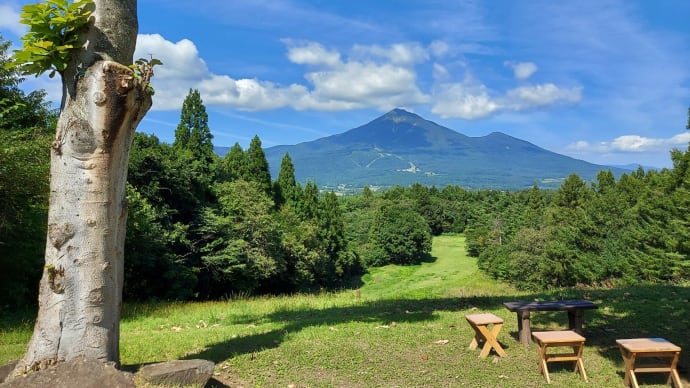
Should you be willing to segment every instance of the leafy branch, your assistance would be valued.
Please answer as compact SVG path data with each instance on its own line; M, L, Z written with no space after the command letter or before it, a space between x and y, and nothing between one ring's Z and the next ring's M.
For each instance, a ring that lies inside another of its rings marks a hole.
M149 94L152 95L156 92L150 83L150 79L152 78L154 74L153 70L154 66L164 64L158 59L152 57L152 55L150 59L142 58L135 61L135 63L129 66L134 72L135 78L139 78Z
M28 26L29 30L21 39L23 43L23 49L14 51L14 60L6 64L5 68L18 68L23 74L33 74L38 76L50 70L50 77L54 76L56 71L61 73L67 68L72 50L81 46L82 37L80 33L87 24L94 8L92 0L76 0L70 4L67 0L47 0L42 3L25 5L22 9L20 22Z

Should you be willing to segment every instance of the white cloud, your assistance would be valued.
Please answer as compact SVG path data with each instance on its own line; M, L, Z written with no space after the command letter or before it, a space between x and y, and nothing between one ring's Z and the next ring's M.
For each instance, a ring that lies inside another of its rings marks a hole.
M468 76L461 83L452 83L449 70L441 63L432 63L431 70L437 83L434 87L433 98L418 88L415 64L428 62L433 52L440 55L446 48L439 40L427 48L415 43L388 45L354 46L349 57L316 42L283 40L288 47L287 56L292 63L312 67L304 76L306 83L279 84L268 80L253 79L236 79L226 74L216 74L211 72L192 41L185 39L173 43L158 34L138 36L135 58L152 56L161 60L165 65L157 67L153 82L156 89L153 108L159 110L179 109L189 89L198 89L205 103L249 111L281 109L337 111L372 107L381 110L402 106L413 106L433 102L432 112L445 118L480 119L505 111L520 111L551 106L560 103L576 103L582 99L580 88L560 88L552 83L524 86L498 93ZM519 63L514 68L525 68L523 75L536 70L525 63Z
M584 141L578 141L567 146L566 150L580 154L611 153L639 153L648 152L667 151L673 148L686 147L690 141L690 132L684 132L668 138L652 138L635 135L626 135L620 136L610 141L606 141L595 143L591 143Z
M207 74L208 70L206 63L199 57L199 53L194 43L187 39L183 39L175 43L169 41L158 34L145 35L145 34L138 35L136 49L134 55L135 58L147 58L151 57L161 59L164 65L156 68L156 76L160 78L191 79L197 79Z
M169 41L158 34L140 34L137 39L137 43L134 58L156 58L162 61L163 65L154 67L155 75L151 81L156 91L153 109L161 110L180 109L185 97L188 93L189 89L198 88L201 81L212 77L205 62L199 57L199 53L194 43L187 39L183 39L175 43ZM205 100L208 96L202 96Z
M468 78L461 83L450 83L437 85L435 96L435 104L431 111L445 118L459 118L469 120L480 119L504 111L521 111L549 106L561 103L577 103L582 99L581 88L560 88L551 83L521 87L509 90L502 96L492 97L488 88Z
M618 137L611 142L610 149L614 151L627 152L643 152L669 149L675 146L686 145L690 142L690 133L682 133L666 139L662 138L651 138L635 135L626 135Z
M292 100L301 98L306 92L305 88L295 85L288 87L280 87L269 82L264 82L254 79L243 79L235 80L227 76L213 75L212 76L199 82L196 86L199 90L205 103L210 104L216 104L231 105L240 109L249 110L260 110L275 109L289 105Z
M357 61L347 58L342 60L339 52L327 49L315 42L297 42L289 40L284 41L288 46L288 57L294 64L314 66L318 69L305 74L308 85L295 84L283 85L259 79L235 79L228 75L215 74L209 70L193 42L185 39L175 43L168 41L159 35L139 35L135 57L153 57L161 60L165 65L156 68L156 74L153 81L156 92L153 109L179 109L190 88L195 88L199 90L205 103L230 106L237 109L251 111L275 109L289 107L298 110L310 109L332 111L371 107L383 110L404 105L417 105L428 101L429 97L420 91L416 84L416 74L411 64L424 56L418 45L393 45L386 47L372 46L355 48L378 60Z
M20 20L20 13L8 5L0 4L0 29L5 29L10 31L18 36L22 36L26 32L27 28L19 22Z
M459 118L469 120L480 119L488 116L500 109L499 104L490 98L487 89L484 85L473 86L467 81L463 83L450 84L442 85L434 97L436 98L436 102L432 109L433 113L438 114L444 118Z
M349 62L341 68L326 71L309 73L305 76L314 86L314 95L320 99L331 100L343 100L364 105L369 105L390 107L396 101L403 102L403 100L412 105L425 102L427 98L419 90L415 84L416 74L410 69L389 64L380 65L371 63Z
M429 51L417 43L410 43L404 44L400 43L384 47L377 45L366 46L360 45L355 45L353 49L353 56L354 60L358 60L367 61L371 58L378 59L383 59L397 65L409 65L424 62L429 59Z
M318 65L323 65L333 67L341 65L340 53L326 50L321 44L314 42L307 42L304 46L298 47L300 46L289 47L288 52L288 57L292 62L297 64ZM283 41L289 45L294 45L294 42L288 40Z
M534 63L530 62L519 62L507 61L503 64L512 68L513 68L515 78L522 80L526 80L537 71L538 67Z
M577 87L566 89L558 87L551 83L521 87L507 91L503 105L508 109L521 110L552 105L558 103L576 103L580 101L582 97L581 88Z

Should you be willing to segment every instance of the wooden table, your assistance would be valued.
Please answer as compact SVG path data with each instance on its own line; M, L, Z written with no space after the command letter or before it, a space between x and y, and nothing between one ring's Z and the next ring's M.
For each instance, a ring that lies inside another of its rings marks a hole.
M669 377L667 383L671 383L677 388L681 388L682 386L679 375L676 368L678 361L681 348L663 338L635 338L633 339L622 339L616 340L624 360L625 366L625 370L624 385L639 388L636 373L669 373ZM648 363L642 364L635 364L639 358L654 358L661 363L652 364Z
M566 331L550 331L534 332L533 336L539 347L539 361L540 371L545 377L548 384L551 383L547 365L550 362L562 362L571 361L575 363L575 371L579 372L585 381L588 381L584 366L582 359L583 347L584 349L585 338L574 331L570 330ZM573 351L570 353L556 353L548 354L548 347L572 347Z
M531 330L530 315L532 311L568 311L569 329L581 334L584 318L584 310L599 308L596 304L588 300L559 300L557 301L537 301L527 302L523 301L505 302L503 304L509 311L516 312L518 324L519 338L524 345L529 345L531 341Z
M503 357L507 356L501 345L498 343L497 338L503 324L503 319L491 313L483 313L479 314L474 314L466 315L465 317L470 325L475 330L475 335L470 344L468 349L476 349L480 342L485 342L479 356L481 358L485 358L493 348L499 356ZM492 327L489 331L488 325L492 325Z

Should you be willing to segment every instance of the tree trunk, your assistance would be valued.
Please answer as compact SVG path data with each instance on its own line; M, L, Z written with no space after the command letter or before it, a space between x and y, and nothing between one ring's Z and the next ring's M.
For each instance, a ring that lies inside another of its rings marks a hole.
M85 33L86 45L71 57L70 67L62 73L63 93L62 105L51 155L50 198L44 272L39 287L39 311L33 334L26 353L14 371L15 375L79 357L119 363L119 326L123 281L123 254L127 209L125 190L129 150L135 128L151 106L151 98L144 85L127 66L131 64L137 33L136 0L94 0L93 20Z

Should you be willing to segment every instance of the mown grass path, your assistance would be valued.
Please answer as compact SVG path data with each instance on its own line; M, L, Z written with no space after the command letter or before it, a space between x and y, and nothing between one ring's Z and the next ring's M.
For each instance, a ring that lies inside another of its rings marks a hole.
M681 286L641 286L622 289L580 289L556 290L546 293L525 293L489 278L477 269L475 259L465 256L464 236L442 236L434 239L433 261L414 266L390 266L374 269L363 278L360 289L333 293L237 299L220 302L127 304L123 311L121 357L124 368L135 370L143 364L179 358L202 358L217 362L214 384L218 386L269 387L301 386L316 387L539 387L547 385L538 371L535 345L525 347L518 342L516 317L501 306L501 302L520 299L588 298L599 304L599 310L586 312L584 335L587 339L583 363L591 382L586 383L568 366L550 365L552 387L622 387L622 360L614 339L648 336L664 337L682 347L681 374L686 379L690 349L690 288ZM473 334L463 315L477 312L491 312L503 318L506 324L498 337L509 357L478 359L478 352L466 349ZM0 365L19 357L30 335L31 321L18 316L0 318ZM533 327L542 330L556 330L568 327L565 313L540 313L533 315ZM649 375L641 380L647 387L665 386L665 377Z

